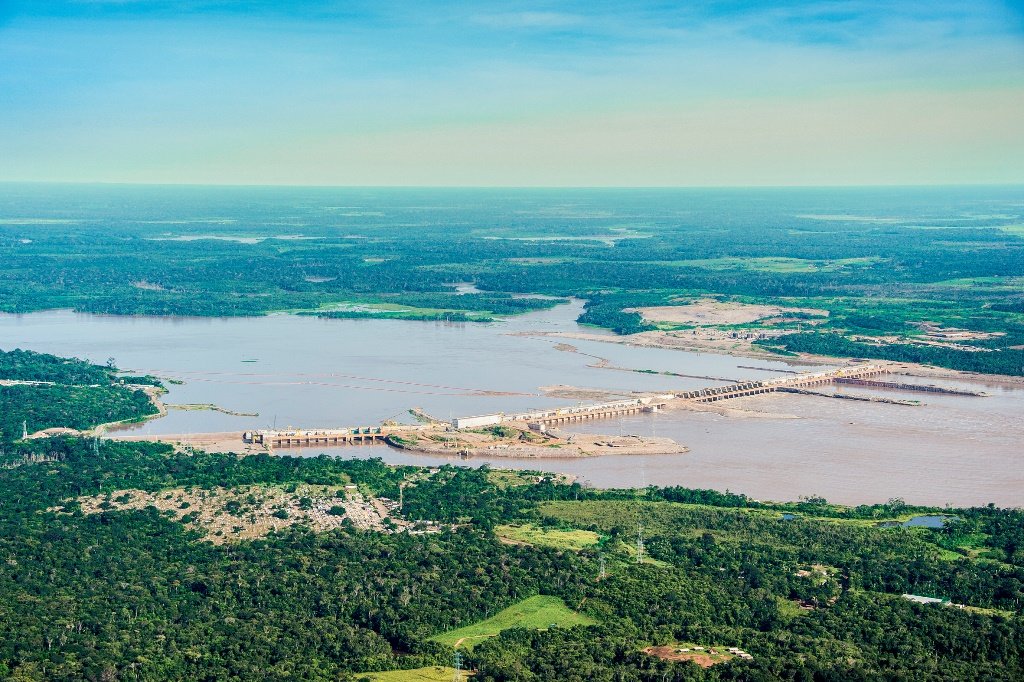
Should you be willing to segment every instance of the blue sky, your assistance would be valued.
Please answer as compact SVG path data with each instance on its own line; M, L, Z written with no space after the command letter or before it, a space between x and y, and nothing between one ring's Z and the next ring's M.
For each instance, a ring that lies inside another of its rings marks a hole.
M775 185L1003 183L1024 181L1024 2L995 1L623 2L429 2L83 0L60 2L0 2L0 180L377 185Z

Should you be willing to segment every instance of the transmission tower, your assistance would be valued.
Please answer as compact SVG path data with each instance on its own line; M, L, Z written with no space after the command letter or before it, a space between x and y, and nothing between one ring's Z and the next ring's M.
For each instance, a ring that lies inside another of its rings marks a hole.
M641 564L643 559L644 547L642 531L642 526L638 521L637 532L637 554L636 563Z
M27 421L23 421L23 432L22 439L24 440L28 438L27 425Z
M454 656L454 669L453 682L462 682L462 676L461 672L462 668L462 660L461 653L456 649Z
M599 557L599 563L600 569L599 576L599 580L604 580L606 577L606 567L605 558L602 553Z

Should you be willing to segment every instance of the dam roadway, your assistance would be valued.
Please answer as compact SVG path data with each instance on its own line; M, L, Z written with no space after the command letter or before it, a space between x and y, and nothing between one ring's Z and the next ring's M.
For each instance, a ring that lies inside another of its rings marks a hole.
M448 428L457 430L461 428L484 428L510 422L526 423L535 429L593 420L616 418L644 413L657 413L677 400L705 403L774 392L788 388L797 388L827 384L843 380L859 380L889 373L889 369L882 365L870 364L767 380L746 382L654 397L647 397L514 414L498 413L473 417L454 418ZM355 445L387 441L388 437L440 429L440 425L430 426L392 426L342 428L338 429L299 429L251 431L244 434L246 442L269 448L283 447Z

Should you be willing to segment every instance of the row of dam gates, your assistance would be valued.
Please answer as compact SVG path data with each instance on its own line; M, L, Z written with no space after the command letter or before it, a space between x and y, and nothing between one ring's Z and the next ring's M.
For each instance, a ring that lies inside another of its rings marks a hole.
M877 384L881 387L889 387L883 382L872 382L868 378L890 373L888 366L873 364L862 364L828 371L762 380L744 382L655 397L638 398L598 404L574 406L520 414L498 414L453 419L449 428L461 428L494 425L504 422L526 422L532 425L552 426L589 420L612 418L659 411L676 399L702 403L706 403L775 392L791 388L800 388L836 383L854 383ZM330 446L384 443L389 437L407 435L435 428L423 425L385 425L381 426L328 429L247 430L243 435L244 441L272 448L282 448L312 446ZM927 390L935 387L907 386L905 388Z
M890 371L886 366L869 364L843 368L823 372L800 374L796 376L738 383L720 387L712 387L675 394L679 398L700 403L707 403L748 396L775 392L787 388L799 388L829 384L851 379L859 379L886 374Z
M247 431L243 433L243 441L271 448L282 448L312 446L333 446L384 443L389 436L399 436L425 430L430 427L397 425L393 426L359 427L331 429L300 429Z

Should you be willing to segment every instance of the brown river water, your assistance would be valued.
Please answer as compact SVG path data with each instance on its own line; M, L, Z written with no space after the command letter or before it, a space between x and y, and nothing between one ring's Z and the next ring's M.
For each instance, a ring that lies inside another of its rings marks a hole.
M213 404L235 412L258 413L258 417L233 416L217 412L175 410L132 431L141 434L225 431L272 427L337 427L376 424L386 419L411 422L407 409L416 406L439 418L573 404L578 401L546 397L538 387L559 384L618 391L686 390L723 382L595 368L595 355L615 366L740 380L771 377L800 368L780 362L565 339L580 352L559 350L559 339L511 335L523 331L583 331L573 322L582 305L576 301L550 310L490 324L454 324L367 320L324 320L286 315L236 319L121 317L77 314L65 311L0 316L0 349L18 347L104 362L112 356L120 367L184 382L169 386L166 403ZM778 393L726 402L727 406L755 413L741 416L682 411L586 423L571 429L595 433L670 436L692 449L683 455L616 456L582 459L460 459L408 454L379 445L286 451L304 456L381 457L387 462L426 465L449 463L549 470L573 474L586 484L601 487L665 485L727 489L762 499L786 500L817 494L837 503L874 503L898 496L912 503L960 506L993 503L1003 506L1024 506L1024 389L962 381L916 380L989 393L987 398L841 388L846 393L919 400L925 405L913 407Z

